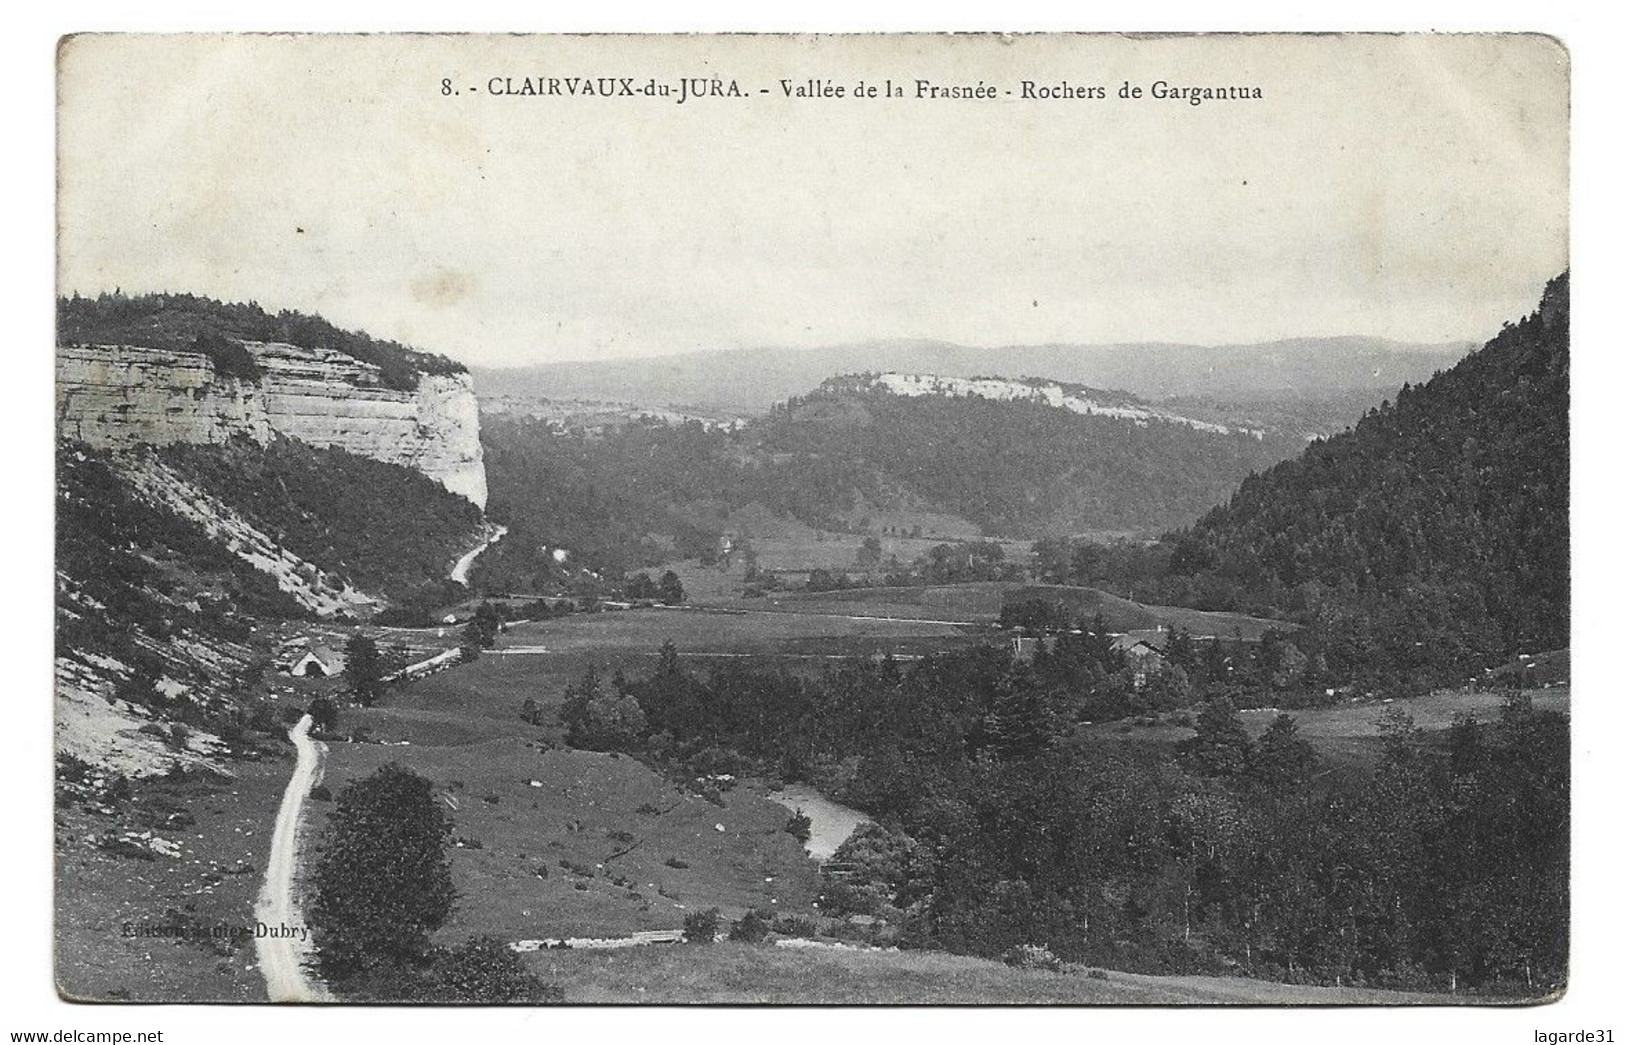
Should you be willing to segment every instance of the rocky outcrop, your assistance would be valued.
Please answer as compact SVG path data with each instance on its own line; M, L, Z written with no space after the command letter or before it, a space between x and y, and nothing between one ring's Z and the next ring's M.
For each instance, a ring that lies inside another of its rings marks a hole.
M57 416L59 433L99 447L120 448L141 444L222 443L241 435L264 444L277 434L418 470L483 508L487 494L476 399L467 375L421 375L416 391L401 391L381 385L378 368L341 353L286 344L246 342L262 377L255 381L221 375L205 354L121 345L64 346L57 349Z
M826 380L825 387L835 390L880 391L902 396L976 397L1001 401L1031 401L1081 414L1125 419L1143 425L1154 420L1178 424L1214 434L1229 434L1238 430L1261 440L1265 434L1261 429L1233 427L1183 416L1147 403L1126 394L1102 391L1079 385L1036 378L1011 379L983 377L969 378L928 374L881 373L869 375L849 375Z

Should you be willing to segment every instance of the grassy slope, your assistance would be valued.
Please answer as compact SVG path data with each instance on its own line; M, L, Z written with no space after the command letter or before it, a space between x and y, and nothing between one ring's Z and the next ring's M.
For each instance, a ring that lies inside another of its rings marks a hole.
M1103 615L1112 631L1155 628L1158 624L1183 627L1195 635L1255 639L1270 627L1291 627L1280 622L1238 614L1142 604L1094 588L1000 582L979 582L952 585L864 588L826 592L773 595L757 600L741 600L729 604L756 609L768 608L811 614L853 614L990 623L997 620L1004 605L1035 597L1063 606L1072 617Z
M118 820L70 807L57 813L55 963L57 988L67 997L89 1001L265 1001L265 984L256 970L252 939L243 938L218 951L209 941L127 938L120 935L123 923L169 925L182 916L189 923L251 926L276 812L291 764L291 758L236 764L236 780L221 783L148 781L136 784L136 799ZM196 824L155 834L181 843L181 858L149 861L113 856L88 844L85 839L120 824L133 825L132 814L173 803L193 814Z
M510 940L568 936L618 935L640 930L679 928L687 911L716 906L732 919L749 906L807 912L816 896L816 869L785 829L785 809L746 789L726 793L723 807L680 791L656 772L628 757L560 749L557 726L532 727L520 721L517 710L527 696L552 709L584 667L588 648L603 669L644 657L660 640L647 629L665 622L688 624L693 615L631 610L524 626L502 639L504 646L542 641L575 648L562 656L500 656L492 654L392 693L375 710L346 709L344 728L362 724L387 745L331 744L326 783L333 790L391 760L428 777L458 808L446 807L458 835L482 845L453 852L454 880L465 899L442 935L449 941L482 931ZM327 807L318 803L313 828L319 832ZM668 866L673 856L688 867Z
M1343 765L1371 764L1380 750L1378 720L1387 709L1407 712L1423 732L1439 732L1449 727L1459 715L1472 714L1482 721L1494 720L1505 697L1490 692L1442 691L1387 703L1367 702L1291 711L1301 734L1327 762ZM1172 745L1193 735L1192 729L1164 723L1145 727L1127 721L1102 723L1084 727L1078 732L1082 744L1146 743ZM1531 692L1534 708L1569 713L1569 687L1555 687ZM1276 717L1274 708L1242 710L1242 722L1256 740Z
M1274 1004L1313 1005L1450 1003L1461 999L1375 990L1304 987L1235 978L1147 976L1110 972L1104 980L1089 977L1075 967L1063 972L1010 968L992 961L933 952L866 951L821 949L791 950L770 946L721 943L710 947L657 946L611 952L564 951L538 952L526 958L535 972L562 990L566 1002L680 1004L733 1003L840 1005L855 1004L1050 1004L1095 1005Z

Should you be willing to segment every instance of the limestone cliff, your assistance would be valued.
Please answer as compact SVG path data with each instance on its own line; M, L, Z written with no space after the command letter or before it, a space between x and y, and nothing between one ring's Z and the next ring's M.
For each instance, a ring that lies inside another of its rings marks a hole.
M279 343L244 342L261 373L258 381L225 376L201 353L104 344L63 346L57 349L57 419L60 434L100 447L118 448L137 444L218 443L243 435L263 444L276 434L415 469L483 508L488 497L475 396L466 374L421 375L416 391L399 391L380 384L378 367L338 352Z

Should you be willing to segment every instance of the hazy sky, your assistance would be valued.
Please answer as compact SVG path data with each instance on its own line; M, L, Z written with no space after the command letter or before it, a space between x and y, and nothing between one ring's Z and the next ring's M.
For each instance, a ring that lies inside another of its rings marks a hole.
M62 51L59 280L63 292L170 289L299 309L483 365L770 345L809 345L920 336L978 345L1169 340L1209 343L1348 333L1416 340L1482 339L1535 304L1541 283L1567 265L1568 58L1541 37L884 38L78 37ZM629 76L635 84L714 75L738 81L747 99L493 97L491 78ZM896 82L902 99L786 100L779 79ZM1148 97L1155 80L1179 85L1260 87L1263 100L1189 102ZM1021 101L1021 80L1105 88L1107 100ZM996 101L916 99L919 80L997 87ZM1116 97L1125 79L1146 89L1137 102Z

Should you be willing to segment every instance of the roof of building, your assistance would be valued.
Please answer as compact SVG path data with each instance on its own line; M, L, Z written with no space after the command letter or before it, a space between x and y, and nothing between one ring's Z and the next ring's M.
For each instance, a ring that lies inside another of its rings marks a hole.
M330 675L342 670L345 660L343 656L326 645L317 644L304 647L291 663L290 670L295 670L309 659L314 659L322 668L325 673Z
M1168 632L1160 628L1128 631L1113 637L1113 648L1126 652L1141 645L1151 652L1162 654L1168 641Z

